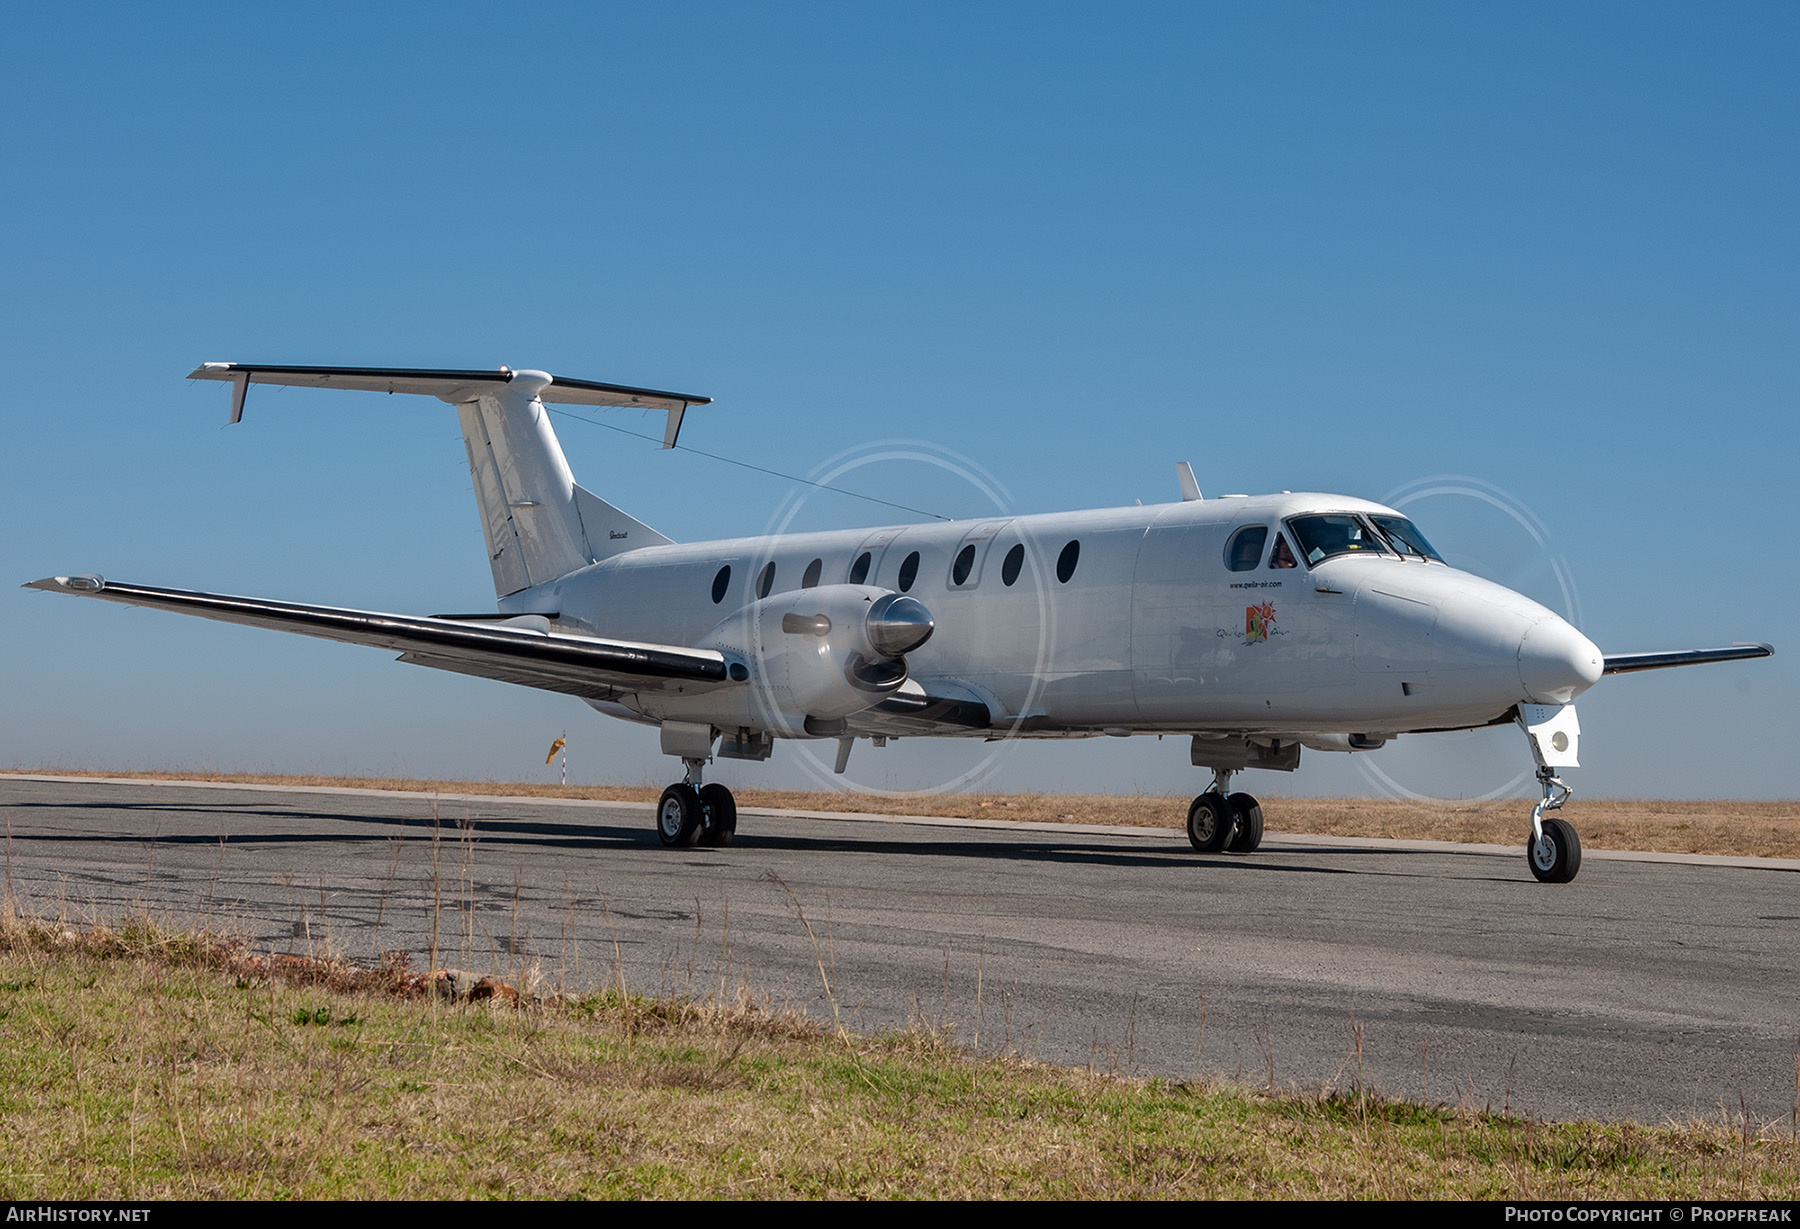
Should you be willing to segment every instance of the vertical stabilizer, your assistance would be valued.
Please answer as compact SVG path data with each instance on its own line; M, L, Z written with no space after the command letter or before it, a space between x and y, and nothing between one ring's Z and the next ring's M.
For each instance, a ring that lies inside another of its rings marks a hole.
M498 597L503 597L562 576L622 551L671 541L576 484L538 393L551 382L544 373L516 371L507 385L492 386L457 406Z

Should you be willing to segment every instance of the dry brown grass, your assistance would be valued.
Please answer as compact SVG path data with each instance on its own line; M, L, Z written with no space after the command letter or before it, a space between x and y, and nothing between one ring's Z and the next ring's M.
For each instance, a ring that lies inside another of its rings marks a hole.
M395 971L259 962L235 944L131 921L85 931L0 914L0 1199L670 1197L1617 1199L1792 1199L1800 1189L1800 1135L1788 1126L1724 1118L1684 1127L1539 1122L1462 1107L1411 1105L1358 1086L1298 1095L1047 1067L1010 1054L976 1059L929 1029L867 1039L765 1008L741 991L724 1002L652 1000L618 992L501 1007L417 995Z
M1800 858L1800 800L1756 801L1607 800L1576 797L1561 814L1577 827L1585 848L1763 857ZM1178 829L1184 824L1188 798L1156 795L965 794L878 798L846 793L742 789L736 792L740 807L1057 823L1081 823ZM1265 824L1270 833L1421 839L1522 846L1531 803L1518 799L1473 803L1429 803L1373 798L1268 798L1264 800ZM357 778L293 775L179 772L100 773L34 768L37 775L115 775L158 780L201 780L236 783L581 799L654 805L661 786L561 786L516 782Z

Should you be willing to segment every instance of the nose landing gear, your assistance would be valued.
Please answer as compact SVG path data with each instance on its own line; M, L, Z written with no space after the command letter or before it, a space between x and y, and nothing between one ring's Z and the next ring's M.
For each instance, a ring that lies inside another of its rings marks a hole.
M1532 834L1527 846L1528 863L1535 878L1545 883L1568 883L1576 877L1581 863L1580 843L1573 826L1559 818L1545 818L1546 813L1560 808L1573 793L1549 766L1539 766L1536 776L1543 788L1543 798L1532 811Z
M1526 734L1537 765L1536 775L1544 794L1532 811L1531 834L1526 847L1527 862L1533 876L1542 883L1568 883L1576 877L1581 863L1580 843L1572 825L1559 818L1546 818L1549 812L1560 809L1573 793L1557 774L1560 767L1578 767L1579 724L1573 705L1520 705L1516 719Z

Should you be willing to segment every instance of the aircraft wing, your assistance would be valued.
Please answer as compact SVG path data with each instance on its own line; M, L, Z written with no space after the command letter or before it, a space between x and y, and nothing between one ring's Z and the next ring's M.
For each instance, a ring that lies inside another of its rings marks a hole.
M1616 674L1689 665L1767 657L1773 654L1773 647L1765 643L1739 643L1727 648L1622 654L1609 654L1604 657L1604 674Z
M113 582L94 575L44 578L25 586L398 651L402 661L595 699L610 699L620 693L708 689L728 681L723 655L711 650L610 640L548 631L547 621L533 615L506 621L413 616L319 606Z
M944 680L909 680L894 693L873 706L846 718L846 730L858 735L897 736L968 735L987 732L993 724L990 707L970 689Z

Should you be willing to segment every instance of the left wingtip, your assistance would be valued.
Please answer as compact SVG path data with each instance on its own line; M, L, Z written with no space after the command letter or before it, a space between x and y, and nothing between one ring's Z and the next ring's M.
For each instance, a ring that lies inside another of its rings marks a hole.
M84 574L73 576L53 576L26 583L22 587L48 591L84 594L98 593L105 588L104 578L97 574Z

